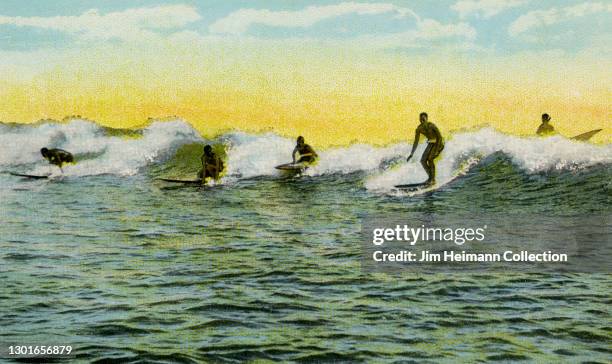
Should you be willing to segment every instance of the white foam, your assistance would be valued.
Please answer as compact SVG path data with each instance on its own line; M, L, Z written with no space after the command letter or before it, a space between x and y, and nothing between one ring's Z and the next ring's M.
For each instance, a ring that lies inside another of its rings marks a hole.
M104 174L112 174L124 176L137 174L151 164L166 161L183 144L204 141L186 121L155 122L142 130L142 136L135 138L108 135L105 129L90 121L75 120L68 123L50 123L28 126L10 126L0 124L0 165L6 170L10 166L26 165L29 173L59 175L59 169L48 164L40 155L40 147L63 148L75 154L78 163L64 167L64 174L70 176L84 176ZM490 127L472 132L462 132L448 138L445 148L437 164L438 185L442 185L463 172L472 164L485 157L499 151L505 153L515 164L530 174L550 170L579 168L597 163L612 163L612 145L596 145L569 140L559 136L547 138L521 138L500 133ZM320 158L318 164L307 170L306 174L313 176L362 172L369 174L365 182L366 189L385 192L392 190L394 185L423 182L427 177L419 162L425 143L421 143L411 163L401 162L393 168L385 169L391 161L402 161L409 153L412 144L402 143L385 147L377 147L361 144L318 151ZM279 173L274 166L290 162L295 140L270 133L258 135L237 132L222 136L219 140L227 145L227 172L223 182L260 176L273 176Z
M406 144L399 144L387 147L378 148L368 145L358 144L345 148L340 148L324 151L319 153L320 159L316 165L307 170L307 174L314 176L318 175L339 173L346 174L362 171L370 171L378 169L384 162L409 154L410 146Z
M11 128L5 127L0 135L0 165L5 166L27 164L34 164L29 172L33 174L60 174L59 169L48 164L40 155L40 148L44 147L65 149L74 154L78 163L64 167L64 176L84 176L106 174L125 175L134 175L150 164L167 158L182 144L203 140L188 123L180 120L153 123L142 131L142 137L132 138L108 135L103 128L92 122L81 120L74 120L65 124L47 123L36 126L22 126Z
M445 149L436 163L437 177L437 186L442 186L457 176L465 172L468 168L479 160L497 152L501 152L508 156L520 168L529 173L536 173L554 170L568 170L585 167L599 163L612 163L612 145L596 145L574 141L558 136L546 138L524 138L508 135L498 132L491 128L486 128L477 131L457 134L445 142ZM393 191L393 185L423 182L427 177L419 162L420 156L425 146L423 143L415 153L414 160L399 167L374 175L367 179L365 185L367 189L379 192L386 192Z
M225 180L233 180L243 178L251 178L259 176L270 176L279 173L274 167L281 164L290 162L294 143L292 140L270 133L256 136L243 133L232 133L224 137L228 146L226 167L227 169Z
M280 174L274 167L281 164L292 162L292 152L295 146L295 140L286 138L270 133L258 136L241 133L234 133L225 137L229 140L228 161L228 178L250 178L260 176L271 176ZM408 146L403 144L384 148L377 148L369 145L359 144L344 148L337 148L318 152L320 158L317 164L307 170L306 174L313 176L338 173L345 174L361 171L373 170L379 168L382 162L402 154L408 150Z

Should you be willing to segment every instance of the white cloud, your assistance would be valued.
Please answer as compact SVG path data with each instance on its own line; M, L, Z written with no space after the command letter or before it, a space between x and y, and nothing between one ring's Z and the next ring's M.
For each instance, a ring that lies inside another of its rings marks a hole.
M612 4L606 4L599 2L587 2L562 8L552 8L545 10L539 10L531 11L521 16L517 19L509 26L508 31L510 35L515 36L528 31L534 28L550 25L580 17L605 12L612 12Z
M0 16L0 25L12 25L22 27L32 27L55 30L72 34L88 39L121 39L126 40L147 38L157 35L153 30L173 29L183 27L192 22L199 20L200 16L194 7L183 5L162 6L127 9L122 11L100 14L98 10L93 9L77 16L29 17L17 17Z
M411 47L421 47L426 46L434 41L456 39L472 41L476 36L476 30L470 25L464 22L453 24L444 24L432 19L421 19L413 10L386 3L366 3L344 2L336 5L316 6L310 6L297 11L273 11L265 9L240 9L217 21L211 25L209 29L211 33L224 34L242 34L248 31L249 27L255 24L259 24L278 27L296 27L305 28L313 25L318 22L350 14L366 15L385 14L392 14L397 18L411 17L416 20L416 28L409 31L377 35L365 35L347 40L349 43L356 42L360 44L367 44L376 48Z
M474 39L476 36L476 31L473 27L466 23L462 22L454 24L444 24L432 19L425 19L425 20L418 22L418 27L415 33L415 37L422 39L429 39L452 38L456 37L470 39Z
M355 43L376 48L407 48L431 46L435 42L454 40L460 40L455 45L468 48L474 45L470 42L476 38L477 32L470 24L463 22L451 24L444 24L432 19L422 19L413 10L386 3L366 3L344 2L336 5L318 6L310 6L298 11L279 11L248 9L240 9L217 21L211 25L209 29L211 33L236 35L246 33L251 25L258 24L280 27L298 27L305 28L323 20L330 19L349 14L369 15L382 14L392 14L397 18L410 17L416 21L416 29L388 34L364 35L345 40L351 44ZM334 40L327 39L327 41L334 42Z
M453 48L472 49L477 47L472 43L477 34L476 30L470 25L463 22L452 24L444 24L432 19L425 19L417 22L417 28L409 31L380 35L368 35L357 37L354 42L363 46L367 45L376 48L412 48L435 47L446 46Z
M387 3L366 3L345 2L334 5L318 6L310 6L298 11L273 11L266 9L241 9L231 13L227 16L218 20L208 28L213 33L240 34L246 32L251 25L260 24L269 26L282 27L305 28L324 20L338 17L349 14L366 15L386 14L391 13L400 18L411 16L418 20L420 19L411 9L400 7Z
M526 4L530 0L458 0L452 7L453 10L457 11L462 18L472 15L481 16L485 18L490 18L508 9Z

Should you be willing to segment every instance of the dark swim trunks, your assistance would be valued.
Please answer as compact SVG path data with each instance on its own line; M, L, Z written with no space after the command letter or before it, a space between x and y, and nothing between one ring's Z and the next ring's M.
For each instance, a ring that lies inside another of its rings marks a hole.
M428 144L423 154L424 159L428 160L432 160L439 156L442 151L444 148L444 143L442 142L436 142L432 143L428 143Z
M308 163L314 162L315 158L312 156L303 156L296 162L299 163L305 162Z

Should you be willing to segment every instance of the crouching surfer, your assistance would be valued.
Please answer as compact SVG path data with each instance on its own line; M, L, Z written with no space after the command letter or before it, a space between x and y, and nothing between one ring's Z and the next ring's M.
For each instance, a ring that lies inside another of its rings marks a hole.
M318 157L317 153L314 150L310 145L306 144L303 136L299 136L297 139L297 143L292 153L293 164L300 163L305 164L305 165L314 163ZM296 160L296 155L299 155L299 159Z
M430 185L436 184L435 183L436 172L434 159L438 157L444 148L444 141L440 132L436 125L431 122L428 122L428 114L424 112L419 115L420 125L416 128L414 141L411 153L407 160L408 161L411 159L419 143L420 134L423 134L428 140L428 144L421 158L420 162L428 175L428 180L423 184Z
M62 166L67 163L74 163L74 158L72 154L64 150L60 149L54 149L42 148L41 153L44 158L49 161L50 164L57 165L63 173Z
M204 152L201 158L202 165L202 169L197 176L203 181L201 182L206 182L206 178L211 178L215 181L219 179L219 175L223 170L224 166L222 161L220 157L215 153L210 145L206 145L204 148Z

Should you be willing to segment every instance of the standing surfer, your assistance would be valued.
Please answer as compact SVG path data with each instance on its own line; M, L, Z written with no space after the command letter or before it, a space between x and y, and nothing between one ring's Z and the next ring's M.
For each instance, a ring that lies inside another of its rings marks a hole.
M219 157L214 153L210 145L206 145L204 148L204 153L201 158L202 165L202 169L197 176L204 182L206 178L212 178L218 181L220 172L223 170L223 163Z
M444 148L444 141L440 132L436 125L431 122L428 122L428 113L422 112L419 117L420 121L420 125L416 128L414 141L411 153L407 159L408 162L412 157L418 145L421 133L428 139L428 144L422 156L420 161L428 176L428 180L424 183L430 185L435 183L435 158L440 155L440 154Z
M293 164L298 163L313 163L318 156L312 147L306 144L303 136L299 136L297 139L297 143L292 153ZM299 154L300 158L296 161L296 154Z
M542 122L540 126L538 128L536 132L538 136L544 136L552 134L555 132L554 127L550 124L549 123L551 119L551 118L548 113L544 113L543 115L542 113Z
M40 151L43 157L48 160L50 164L57 165L63 173L62 165L66 163L74 163L74 158L72 154L64 150L60 149L54 149L42 148Z

